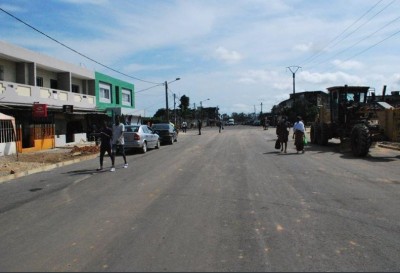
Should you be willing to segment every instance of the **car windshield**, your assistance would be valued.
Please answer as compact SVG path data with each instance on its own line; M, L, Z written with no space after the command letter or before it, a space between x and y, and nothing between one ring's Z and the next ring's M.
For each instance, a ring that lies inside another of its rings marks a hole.
M169 125L167 124L156 124L152 126L153 130L161 129L165 129L167 130L169 129Z
M139 126L136 126L129 125L125 126L125 131L128 132L138 132L139 128Z

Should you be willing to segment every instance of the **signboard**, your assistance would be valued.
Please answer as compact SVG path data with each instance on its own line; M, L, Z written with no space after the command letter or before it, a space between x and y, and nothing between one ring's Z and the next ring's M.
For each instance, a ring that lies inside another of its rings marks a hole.
M35 103L33 105L33 113L32 111L33 117L38 118L43 117L47 117L47 104L43 104Z
M66 113L73 113L73 105L63 105L63 112Z

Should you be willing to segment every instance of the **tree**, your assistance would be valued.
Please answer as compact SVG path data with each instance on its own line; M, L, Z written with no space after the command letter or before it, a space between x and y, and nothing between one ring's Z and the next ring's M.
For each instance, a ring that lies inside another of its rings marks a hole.
M179 107L181 110L181 116L185 119L187 115L189 105L190 101L189 97L186 96L186 95L182 95L180 99L180 103Z
M165 117L166 113L165 108L160 108L162 109L158 109L156 113L155 113L153 117L156 118L161 118L161 119Z

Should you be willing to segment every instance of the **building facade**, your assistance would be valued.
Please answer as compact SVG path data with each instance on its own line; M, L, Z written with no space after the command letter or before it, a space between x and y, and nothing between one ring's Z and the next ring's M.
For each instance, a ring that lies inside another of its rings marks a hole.
M17 151L26 152L52 148L87 141L94 122L108 118L106 108L111 107L115 109L124 108L134 110L134 90L133 85L102 74L31 51L0 41L0 112L15 118ZM110 93L106 94L107 87ZM106 96L110 96L108 102Z

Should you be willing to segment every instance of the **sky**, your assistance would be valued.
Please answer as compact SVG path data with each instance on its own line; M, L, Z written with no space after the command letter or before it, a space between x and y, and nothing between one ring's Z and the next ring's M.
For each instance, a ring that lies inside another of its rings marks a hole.
M181 96L186 95L190 100L190 107L219 107L221 113L236 113L269 112L273 106L288 98L293 92L293 75L295 75L295 92L314 91L325 91L330 86L351 85L369 86L380 96L385 84L388 92L400 90L400 0L167 0L0 0L0 40L94 70L134 84L135 88L136 108L143 110L146 116L152 116L159 108L165 108L165 81L169 82L168 87L169 108L173 110L175 93L177 108Z

